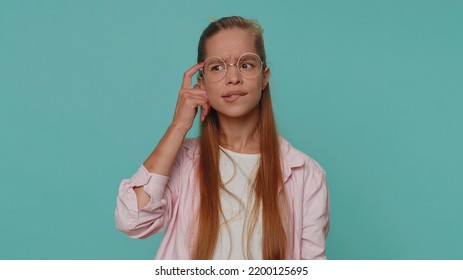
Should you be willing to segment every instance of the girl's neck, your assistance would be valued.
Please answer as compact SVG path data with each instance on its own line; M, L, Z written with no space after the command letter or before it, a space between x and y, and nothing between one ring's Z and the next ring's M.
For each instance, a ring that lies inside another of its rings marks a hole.
M219 144L225 148L240 153L256 154L260 152L259 143L259 131L258 127L259 121L259 115L257 111L257 114L251 114L251 116L236 118L232 118L218 114L220 127Z

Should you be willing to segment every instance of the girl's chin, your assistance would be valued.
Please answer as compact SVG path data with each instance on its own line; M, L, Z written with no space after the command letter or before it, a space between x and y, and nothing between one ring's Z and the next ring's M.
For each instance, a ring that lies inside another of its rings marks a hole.
M255 110L249 110L245 110L241 108L230 108L223 110L218 110L216 109L217 114L219 118L233 118L237 119L242 118L249 118L254 116L258 116L258 108L256 106ZM257 113L257 114L253 114L254 111Z

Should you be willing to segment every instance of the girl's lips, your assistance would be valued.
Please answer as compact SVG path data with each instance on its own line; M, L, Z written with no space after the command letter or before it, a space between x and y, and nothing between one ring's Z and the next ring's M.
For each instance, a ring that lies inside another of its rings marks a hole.
M241 97L241 95L232 95L228 96L224 96L223 99L226 103L231 103L235 101Z
M245 95L246 95L246 93L241 91L230 91L223 95L222 96L223 100L227 103L231 103L235 101L241 97Z

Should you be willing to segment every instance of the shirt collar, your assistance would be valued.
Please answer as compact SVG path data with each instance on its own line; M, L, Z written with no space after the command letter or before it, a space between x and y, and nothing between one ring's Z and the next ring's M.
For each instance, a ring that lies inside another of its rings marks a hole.
M304 158L295 150L287 140L280 136L280 148L282 160L283 174L283 182L286 183L286 182L291 175L293 169L303 166L305 162Z

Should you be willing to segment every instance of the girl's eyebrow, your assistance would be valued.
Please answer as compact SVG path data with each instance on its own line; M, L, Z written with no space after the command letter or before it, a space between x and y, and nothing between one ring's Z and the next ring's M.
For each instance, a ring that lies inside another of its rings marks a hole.
M214 57L215 58L219 58L225 62L228 63L234 63L238 62L238 59L244 55L242 54L253 53L251 52L245 52L233 58L232 57L231 55L225 56L227 57L221 56L210 56L205 59Z

